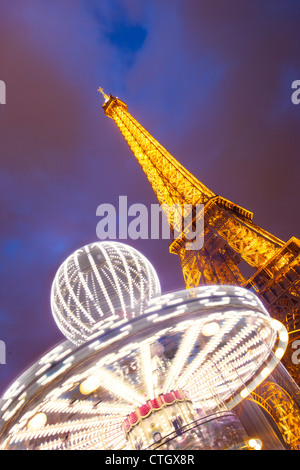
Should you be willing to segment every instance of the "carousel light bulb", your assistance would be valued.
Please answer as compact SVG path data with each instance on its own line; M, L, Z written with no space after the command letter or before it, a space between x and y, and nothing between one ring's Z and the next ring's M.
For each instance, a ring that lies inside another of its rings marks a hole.
M90 376L80 384L80 390L81 394L86 395L87 395L97 390L100 386L100 381L99 377L94 376Z
M289 339L287 331L281 331L279 335L280 340L284 342L288 342L288 338Z
M219 330L220 328L218 323L216 322L211 322L206 324L202 327L202 331L201 331L204 336L212 336L216 334Z
M38 431L44 427L47 421L47 416L45 413L39 412L41 413L38 413L29 420L27 424L27 429L30 431Z
M252 438L253 439L250 439L248 443L251 448L255 450L261 450L262 446L262 441L260 439L256 439Z
M276 358L281 359L283 356L285 352L285 349L280 347L275 351L275 354Z

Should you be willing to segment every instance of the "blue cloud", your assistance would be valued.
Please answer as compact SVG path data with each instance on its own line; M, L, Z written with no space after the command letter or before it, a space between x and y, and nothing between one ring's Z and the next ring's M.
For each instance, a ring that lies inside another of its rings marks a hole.
M134 54L140 50L143 45L147 35L147 31L142 25L138 25L130 24L126 21L116 21L112 26L111 31L106 34L111 43L117 47L121 53L130 54Z

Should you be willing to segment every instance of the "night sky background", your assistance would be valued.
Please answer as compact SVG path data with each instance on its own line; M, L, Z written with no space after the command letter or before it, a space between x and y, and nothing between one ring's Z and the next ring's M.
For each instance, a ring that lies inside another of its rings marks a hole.
M1 162L0 185L1 228L0 239L0 339L6 342L7 363L0 366L0 393L33 362L63 339L50 311L50 291L53 278L62 261L77 248L96 240L96 209L99 204L110 203L118 207L118 196L126 194L129 203L156 204L155 196L142 171L113 121L102 110L102 97L97 91L98 86L127 102L129 112L176 158L210 189L253 212L254 222L286 242L293 235L299 237L300 155L300 105L291 104L292 82L300 79L300 1L293 0L0 0L0 79L5 81L7 89L7 105L0 105L0 154ZM127 240L150 260L158 272L163 292L184 288L178 257L168 253L168 240Z

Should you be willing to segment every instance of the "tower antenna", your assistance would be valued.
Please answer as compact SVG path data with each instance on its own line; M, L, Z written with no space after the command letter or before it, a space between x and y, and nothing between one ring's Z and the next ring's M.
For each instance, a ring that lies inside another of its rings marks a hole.
M109 96L105 93L102 87L99 87L98 90L103 96L105 100L106 101L110 100L109 99Z

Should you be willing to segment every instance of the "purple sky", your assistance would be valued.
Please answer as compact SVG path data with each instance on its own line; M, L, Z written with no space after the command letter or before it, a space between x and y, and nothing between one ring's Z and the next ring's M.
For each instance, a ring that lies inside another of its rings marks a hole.
M103 114L101 96L96 92L100 84L107 92L118 96L128 104L128 110L184 165L213 191L254 212L254 222L286 241L292 236L299 236L300 107L291 103L292 82L300 79L300 5L298 0L138 0L24 0L17 2L0 0L0 79L5 81L7 89L7 105L0 105L0 155L1 159L0 190L1 218L0 249L0 339L6 342L8 364L0 366L0 393L29 365L63 338L51 315L49 298L52 280L61 262L75 249L96 240L96 207L102 203L117 204L120 195L126 195L129 203L155 204L156 200L142 171L113 122ZM157 270L164 291L184 288L178 258L168 253L168 241L128 240L130 244L145 254Z

